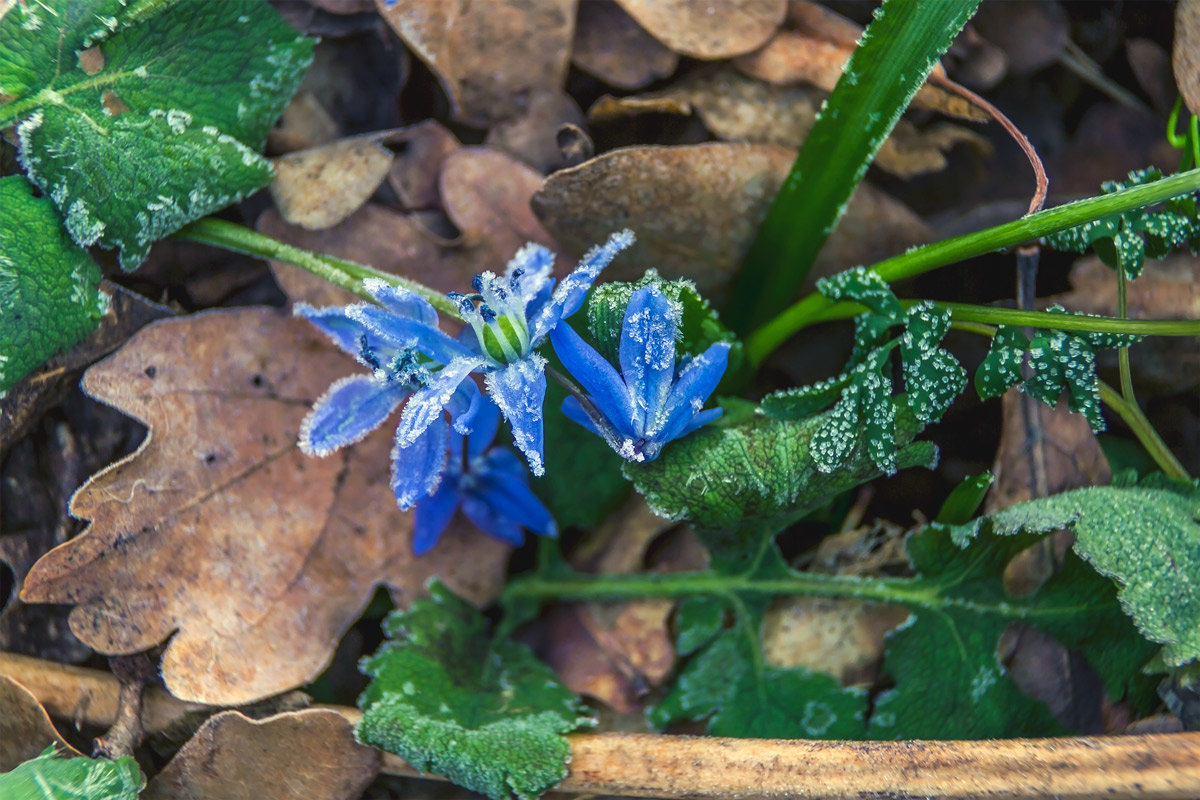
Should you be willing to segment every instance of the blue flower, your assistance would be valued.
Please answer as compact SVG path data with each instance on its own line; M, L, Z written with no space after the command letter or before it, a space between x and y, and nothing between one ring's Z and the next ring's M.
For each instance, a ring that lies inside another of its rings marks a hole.
M511 426L515 442L535 475L543 475L543 406L546 387L545 359L534 351L558 324L579 309L587 292L602 269L635 239L629 230L612 235L605 244L588 252L575 270L556 285L551 275L554 255L546 248L530 242L514 255L502 277L488 271L474 277L474 295L450 294L468 326L456 341L436 328L436 319L397 316L381 310L357 316L369 329L398 341L408 338L424 356L446 365L413 394L403 412L397 432L398 445L405 448L415 442L440 415L470 372L483 372L486 389Z
M473 432L466 438L452 430L442 444L443 454L448 447L450 456L439 486L432 494L417 501L415 513L413 545L414 554L420 555L433 547L458 508L481 530L497 539L515 545L524 543L524 528L549 537L557 536L557 529L551 515L530 490L528 469L515 454L503 447L488 448L496 433L499 422L499 411L493 403L484 400L475 419Z
M442 363L416 350L414 332L404 332L405 325L422 328L436 324L436 312L429 303L415 293L372 278L363 284L381 306L366 304L320 309L298 303L293 312L309 320L338 346L371 370L370 374L353 375L336 381L316 403L302 425L299 442L302 452L321 457L361 440L385 422L401 403L423 389L446 369ZM400 509L407 509L436 488L445 463L445 443L448 432L444 411L449 412L454 428L461 433L468 431L483 398L473 381L459 381L436 409L420 435L395 446L392 453L392 486ZM458 345L439 330L424 345L425 352L438 353L441 346ZM391 327L373 324L381 315L396 322Z
M722 342L711 345L706 351L676 368L676 343L680 321L676 310L658 290L647 286L634 292L625 312L618 351L621 375L568 325L557 326L549 336L558 358L588 393L582 403L574 395L565 399L562 409L569 418L602 436L615 451L628 461L653 461L667 442L680 438L722 415L721 409L700 410L726 370L730 344Z

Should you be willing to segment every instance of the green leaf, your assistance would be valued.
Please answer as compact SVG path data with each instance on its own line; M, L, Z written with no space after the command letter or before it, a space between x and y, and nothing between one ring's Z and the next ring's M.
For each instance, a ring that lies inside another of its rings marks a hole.
M743 334L781 312L798 294L810 268L878 150L933 67L978 6L979 0L931 3L884 0L844 68L843 74L821 111L777 197L771 207L735 281L725 316L732 329Z
M975 388L980 398L986 400L1000 395L1023 380L1021 369L1024 353L1029 349L1029 340L1020 329L1014 326L1000 325L993 336L988 353L975 375Z
M910 619L888 635L883 669L897 684L878 698L868 727L871 737L949 739L1052 735L1061 730L1046 706L1020 692L997 655L998 641L1009 623L1028 623L1050 634L1067 647L1081 651L1103 679L1111 699L1126 695L1154 648L1135 632L1116 601L1114 585L1069 553L1062 568L1031 595L1015 598L1004 589L1003 572L1013 557L1036 541L1037 536L981 536L964 550L955 545L956 532L935 524L910 537L907 553L917 574L895 597L911 609Z
M154 241L265 186L273 173L270 164L257 153L310 62L314 41L297 35L268 4L259 0L175 0L140 0L57 0L53 2L19 3L0 19L0 105L0 127L16 119L20 158L29 178L54 200L76 244L119 247L122 266L131 270L143 260Z
M0 775L0 797L16 800L134 800L146 782L132 757L124 757L114 760L58 757L52 745L35 758L18 765L14 770Z
M593 723L576 696L560 684L555 674L525 647L508 640L490 641L484 616L434 580L429 598L416 601L409 610L392 613L384 624L389 639L375 655L362 660L361 667L373 680L358 701L364 712L356 733L361 741L399 755L419 770L438 773L462 786L500 800L514 792L523 800L533 800L565 777L571 749L563 734Z
M1038 533L1071 526L1076 536L1074 550L1100 572L1117 580L1122 586L1118 596L1122 606L1146 638L1164 645L1162 658L1169 667L1200 659L1200 519L1200 490L1194 485L1144 483L1135 487L1091 487L1019 504L953 531L962 542L984 530L1010 536L1022 531Z
M861 266L857 266L818 281L817 285L818 291L831 301L844 300L855 302L865 306L877 315L892 323L899 322L903 314L899 300L889 285L875 272L868 270Z
M101 277L98 267L87 253L72 242L63 229L55 209L48 199L35 197L29 184L18 175L0 179L0 207L5 211L0 217L0 396L32 370L52 356L70 347L96 328L108 307L109 297L99 289Z
M900 340L908 405L916 418L925 423L938 421L953 402L962 392L966 384L966 372L956 359L939 344L950 328L951 316L950 311L938 311L932 302L925 301L910 308L906 315L907 329Z
M985 472L978 475L967 477L953 489L943 504L934 521L944 525L958 525L965 524L975 515L995 480L994 475L990 472Z

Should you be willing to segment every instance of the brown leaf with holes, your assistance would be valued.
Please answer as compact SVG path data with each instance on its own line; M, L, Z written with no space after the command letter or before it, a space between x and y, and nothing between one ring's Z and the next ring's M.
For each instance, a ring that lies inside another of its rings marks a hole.
M322 459L305 456L297 448L297 431L310 406L334 380L360 369L303 320L272 309L248 308L203 313L146 327L116 354L88 371L82 385L90 395L147 424L150 433L137 452L92 477L73 497L70 513L91 523L81 535L46 554L27 575L22 598L29 602L71 603L70 628L87 644L106 654L133 653L168 640L161 669L168 690L182 699L225 705L245 703L307 683L324 669L342 633L360 613L378 584L390 585L401 604L408 604L434 574L475 603L490 600L501 586L509 548L457 524L426 557L411 556L411 515L398 510L388 484L392 428L388 423L359 444Z
M700 3L693 0L617 0L618 4L640 25L660 42L679 54L705 60L728 58L751 51L765 42L784 20L787 0L725 0L719 3Z
M481 128L524 112L527 95L536 90L561 88L567 72L570 47L573 37L577 0L491 0L479 3L453 3L442 0L375 0L379 13L422 61L438 76L454 107L456 119Z
M235 711L225 711L208 720L143 791L141 800L259 800L266 797L281 800L356 800L379 771L380 752L356 743L351 722L335 711L313 709L274 716L260 721L252 720Z
M378 142L378 137L372 135L346 139L292 153L275 160L275 175L269 186L270 193L282 217L290 223L313 230L328 228L342 221L365 203L382 183L392 164L392 154Z
M709 143L675 147L642 146L614 151L550 176L533 199L533 208L544 225L568 252L580 253L616 229L630 225L639 236L628 255L604 272L607 280L637 280L646 268L655 267L666 277L693 279L702 293L718 301L744 255L794 159L795 151L771 145ZM927 239L930 231L910 209L884 193L863 182L815 264L811 280L834 271L896 253Z
M48 746L55 745L57 752L70 755L80 755L62 739L45 710L32 693L18 682L6 676L0 675L0 773L8 772L23 762L35 758Z
M581 70L614 87L625 89L637 89L671 74L678 66L679 56L650 35L628 14L612 0L589 0L579 5L572 54L572 63Z
M319 232L285 224L276 212L269 210L258 221L259 231L299 247L344 258L408 277L442 291L463 290L470 285L472 276L485 270L501 270L519 247L531 240L555 249L554 242L530 210L530 197L542 185L543 176L511 157L488 148L460 148L444 158L439 178L440 193L447 218L462 232L455 241L439 237L414 216L398 213L379 205L368 204L340 224ZM295 267L273 263L277 279L291 299L319 306L355 302L355 296Z

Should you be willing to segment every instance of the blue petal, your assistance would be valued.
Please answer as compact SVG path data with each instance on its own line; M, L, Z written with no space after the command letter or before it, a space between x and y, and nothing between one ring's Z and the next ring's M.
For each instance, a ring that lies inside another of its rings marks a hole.
M552 281L551 276L555 255L544 246L530 242L517 251L508 264L505 275L511 279L518 268L523 273L517 280L517 287L521 297L527 306L543 293L548 296Z
M550 335L551 345L566 369L581 385L599 412L623 435L639 438L642 434L641 426L635 424L633 402L623 379L609 363L568 325L564 324L554 329Z
M484 400L481 404L474 423L474 429L467 441L467 457L472 460L481 455L491 444L495 438L499 426L500 414L498 407L492 401Z
M431 327L436 327L438 322L436 310L425 298L406 288L393 285L379 278L365 278L363 282L364 288L382 305L389 311L400 316L415 320Z
M635 291L625 311L619 346L619 359L623 378L634 406L634 429L644 434L652 421L657 417L671 390L675 366L675 347L679 322L676 310L666 298L655 289L647 287Z
M381 425L409 393L408 389L400 383L382 384L367 375L354 375L336 381L315 404L301 426L299 445L302 451L310 455L324 456L340 448L359 441Z
M485 385L490 395L503 413L511 428L516 445L526 457L533 473L539 476L544 474L543 435L543 405L546 388L545 369L546 360L539 355L534 353L497 370L485 374Z
M338 347L349 354L359 357L362 349L362 337L365 335L374 336L360 323L346 314L353 307L330 307L318 309L305 303L296 303L293 308L293 314L305 318L322 332Z
M702 411L693 418L674 438L681 438L691 433L709 423L719 418L723 415L723 409L719 408L713 408Z
M462 380L447 404L446 409L449 412L454 429L458 434L463 435L470 434L474 426L476 417L485 402L481 393L473 380Z
M469 374L478 364L478 358L453 360L439 371L434 373L428 384L414 393L405 407L397 431L397 442L399 447L408 447L437 419L441 418L444 409L450 402L459 386Z
M485 533L504 542L517 546L524 544L524 532L520 525L512 520L498 515L492 507L483 498L473 495L467 495L462 498L462 511L475 526Z
M595 434L602 435L591 418L587 414L584 410L579 401L575 396L569 396L564 399L561 408L562 412L570 419Z
M392 472L391 485L401 510L408 510L422 497L429 494L437 487L446 464L448 426L440 414L412 444L403 447L397 442L392 451Z
M528 474L518 459L508 449L496 448L483 457L474 473L477 481L476 487L468 494L477 495L497 514L539 534L554 537L558 532L551 514L530 490L528 486Z
M414 514L413 537L412 547L415 555L421 555L434 546L444 531L459 505L460 497L456 485L447 480L431 495L417 502Z
M453 339L439 329L416 320L399 316L379 307L364 304L347 309L348 315L398 348L414 347L440 363L447 364L453 359L474 356L473 351Z
M680 436L687 426L700 411L709 396L719 383L725 372L730 347L729 343L721 342L711 346L685 367L675 384L657 419L653 421L654 428L648 433L659 442L665 443Z
M565 319L577 311L588 291L602 269L610 263L616 255L633 244L635 238L633 232L627 229L611 235L605 244L594 248L587 252L576 269L564 278L555 289L550 302L538 309L530 325L531 341L536 342L549 333L561 319Z

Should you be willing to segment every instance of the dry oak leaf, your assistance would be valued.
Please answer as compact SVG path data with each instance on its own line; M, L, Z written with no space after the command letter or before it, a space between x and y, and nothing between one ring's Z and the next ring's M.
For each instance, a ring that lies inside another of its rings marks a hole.
M749 248L758 228L795 157L795 150L769 145L710 143L675 147L643 146L616 150L550 176L533 199L534 212L566 252L581 253L616 229L632 225L639 236L627 257L605 271L606 280L637 280L646 268L655 267L667 278L690 278L708 298L718 301ZM817 260L809 281L831 272L896 253L928 239L932 232L908 207L864 182L849 203L847 211Z
M370 203L338 225L317 232L286 224L274 210L267 210L258 221L259 231L298 247L326 253L410 278L442 291L464 291L474 275L486 270L500 271L520 246L531 240L555 249L554 242L530 210L530 198L542 184L542 175L508 155L485 148L474 147L457 150L444 157L439 190L447 217L461 233L456 240L441 239L416 218ZM346 304L358 300L352 294L297 268L276 263L272 265L277 279L292 301L305 301L317 306Z
M431 553L418 559L411 555L411 515L397 510L388 483L392 430L386 425L358 445L322 459L304 456L295 443L302 418L332 381L358 368L305 322L273 309L245 308L164 321L141 330L121 351L88 371L82 385L90 395L147 424L150 433L136 452L92 477L73 497L70 513L91 523L81 535L46 554L25 578L24 601L76 604L69 619L73 632L88 645L108 655L147 650L169 638L161 671L168 690L181 699L224 705L247 703L307 683L323 670L341 636L366 605L376 585L387 584L405 606L434 574L471 601L486 602L500 589L509 548L456 523Z
M259 800L357 800L378 772L381 753L356 743L351 722L332 710L311 709L277 715L257 722L235 711L226 711L209 719L148 785L141 796L142 800Z
M648 32L673 51L691 57L708 60L728 58L749 52L762 45L782 23L786 12L786 0L724 0L720 2L696 2L692 0L617 0L618 4Z
M376 134L345 139L288 154L274 160L275 175L268 187L281 216L290 223L314 230L328 228L342 221L366 202L389 174L393 154L380 144Z
M589 0L579 5L571 62L581 70L614 87L625 89L637 89L673 73L679 62L679 56L650 35L630 16L612 0Z
M398 35L439 78L451 100L456 120L482 128L523 112L526 96L536 89L561 88L566 77L571 42L573 38L577 0L494 0L472 3L439 0L376 0L376 8Z

